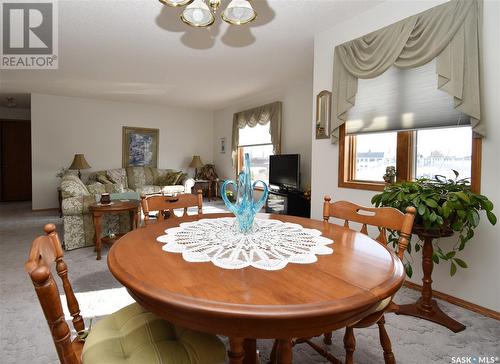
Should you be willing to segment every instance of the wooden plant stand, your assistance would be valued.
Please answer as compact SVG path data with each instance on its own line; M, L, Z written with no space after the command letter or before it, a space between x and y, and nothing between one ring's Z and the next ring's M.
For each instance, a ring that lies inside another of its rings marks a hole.
M432 280L433 262L432 258L433 254L433 240L442 237L447 237L453 235L452 231L437 233L427 232L418 227L413 230L424 242L422 254L423 282L421 297L415 303L402 305L398 305L394 312L399 315L407 315L421 318L426 320L431 321L446 327L456 333L465 330L466 326L455 320L450 317L440 309L436 301L432 297Z

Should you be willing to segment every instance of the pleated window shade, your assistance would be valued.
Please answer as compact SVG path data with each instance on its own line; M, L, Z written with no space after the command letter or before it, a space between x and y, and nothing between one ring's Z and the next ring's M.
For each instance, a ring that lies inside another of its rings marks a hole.
M359 79L355 106L348 111L348 119L346 123L346 133L351 134L369 133L391 131L470 125L470 117L454 108L454 101L452 96L436 88L437 80L435 60L417 68L401 69L393 66L379 76L371 79Z

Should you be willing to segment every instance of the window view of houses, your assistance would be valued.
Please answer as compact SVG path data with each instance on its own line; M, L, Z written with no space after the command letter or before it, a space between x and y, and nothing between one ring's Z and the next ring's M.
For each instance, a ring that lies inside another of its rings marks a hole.
M364 181L383 181L383 176L387 166L396 166L397 132L389 132L387 133L362 134L356 135L356 151L355 180Z
M416 147L414 168L416 178L432 178L438 174L454 180L455 176L453 170L458 171L460 178L471 178L471 149L472 132L470 127L456 127L455 128L429 129L416 131ZM356 136L356 156L355 179L361 181L382 181L387 166L396 166L397 132L389 132L391 133L361 134Z
M423 177L432 178L437 174L445 176L454 180L455 176L453 170L459 171L459 178L470 178L471 174L472 131L470 127L458 127L454 128L435 129L421 130L417 132L417 150L415 168L417 178Z

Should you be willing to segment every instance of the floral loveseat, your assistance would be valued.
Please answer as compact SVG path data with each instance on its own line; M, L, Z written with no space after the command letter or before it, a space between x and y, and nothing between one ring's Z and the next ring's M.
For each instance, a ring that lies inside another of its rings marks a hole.
M76 176L72 174L64 175L61 182L62 208L64 223L64 246L66 250L93 245L95 241L95 231L92 216L89 210L90 205L98 200L100 195L105 192L110 193L112 198L131 199L138 199L141 193L149 194L161 192L168 193L190 193L195 181L183 173L167 169L161 169L146 167L129 167L95 172L91 174L85 184ZM102 230L104 234L111 232L116 234L127 232L130 226L128 213L116 215L103 215Z

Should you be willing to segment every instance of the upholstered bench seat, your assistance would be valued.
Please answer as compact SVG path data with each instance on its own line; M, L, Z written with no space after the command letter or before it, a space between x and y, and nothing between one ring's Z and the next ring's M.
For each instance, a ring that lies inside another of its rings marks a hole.
M216 336L202 333L178 327L145 310L139 304L134 303L98 321L91 331L87 338L83 349L82 360L83 364L119 364L123 363L132 364L163 363L161 364L224 363L225 359L225 346Z

